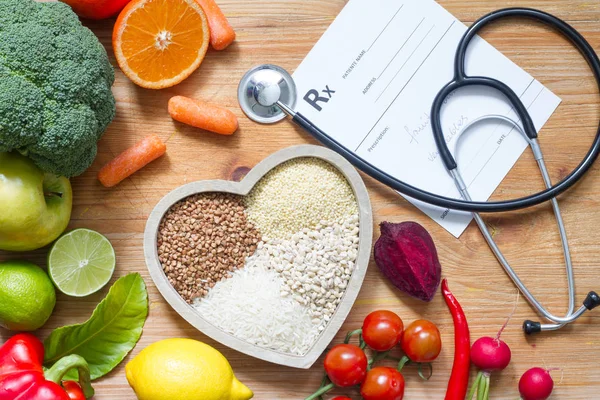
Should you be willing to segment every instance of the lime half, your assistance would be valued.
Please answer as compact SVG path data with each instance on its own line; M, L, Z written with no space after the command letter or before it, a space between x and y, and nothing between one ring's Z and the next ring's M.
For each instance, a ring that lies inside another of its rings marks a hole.
M70 296L81 297L89 295L99 290L108 283L114 272L116 261L115 252L109 240L99 233L88 229L76 229L60 237L53 245L48 256L48 272L53 282L60 291Z

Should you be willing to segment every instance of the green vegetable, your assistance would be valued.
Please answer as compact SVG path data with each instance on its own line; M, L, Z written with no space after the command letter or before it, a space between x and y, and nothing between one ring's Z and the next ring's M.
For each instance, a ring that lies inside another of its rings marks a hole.
M142 329L148 313L148 300L146 287L140 274L134 273L125 276L116 281L110 290L106 298L97 306L89 320L82 324L72 325L55 329L44 342L45 352L44 364L48 367L66 355L76 354L84 358L88 362L92 380L102 377L116 367L135 346L142 333Z
M58 2L38 3L32 0L0 0L0 152L18 151L28 156L43 170L68 177L79 175L91 165L97 153L97 142L115 115L115 101L110 89L114 80L114 72L104 48L90 30L82 26L78 18L68 5Z

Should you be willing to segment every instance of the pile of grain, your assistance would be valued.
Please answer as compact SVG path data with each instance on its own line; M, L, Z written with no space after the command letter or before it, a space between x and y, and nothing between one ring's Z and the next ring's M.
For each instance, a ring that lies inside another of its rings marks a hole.
M335 222L346 219L358 213L358 208L353 191L346 179L335 167L325 161L315 158L296 158L279 165L264 176L245 200L247 208L248 219L258 228L266 239L287 239L293 234L305 228L313 229L322 221Z
M192 304L206 320L226 332L252 344L290 354L303 355L309 350L335 313L351 278L358 252L359 236L358 206L352 189L343 175L327 162L316 158L305 157L288 161L266 174L245 199L233 195L212 193L192 196L178 203L165 215L159 229L158 246L159 257L169 281L187 302Z
M205 319L226 332L252 344L290 354L304 355L314 342L316 333L306 308L292 299L279 296L283 286L283 280L279 274L266 268L261 257L256 255L249 258L245 268L235 271L230 278L217 283L207 296L196 301L194 306Z
M191 303L193 299L207 294L209 289L232 272L243 266L247 257L253 254L260 239L260 234L247 219L244 210L243 200L238 196L219 193L204 193L189 197L175 204L164 216L159 227L158 238L158 255L164 271L170 283L187 302Z

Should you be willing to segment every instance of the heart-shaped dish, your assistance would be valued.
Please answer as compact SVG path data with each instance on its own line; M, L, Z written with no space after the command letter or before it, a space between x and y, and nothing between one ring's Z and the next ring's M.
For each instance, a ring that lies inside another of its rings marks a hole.
M366 273L371 252L373 228L373 219L371 205L367 190L360 176L350 163L336 153L323 147L311 145L301 145L284 149L269 156L253 168L240 183L222 180L212 180L193 182L180 187L167 194L157 205L150 215L146 225L144 237L144 250L146 262L152 279L164 298L186 321L211 338L242 353L270 362L296 368L310 368L327 347L341 327L348 315L358 295ZM186 302L177 292L169 282L159 260L157 247L159 226L163 217L171 207L183 199L196 194L210 192L219 192L244 196L248 195L256 184L270 171L290 159L312 157L325 161L334 167L345 177L353 191L358 205L359 221L359 241L355 266L340 302L330 321L306 354L302 355L289 354L257 346L228 333L204 319L200 312Z

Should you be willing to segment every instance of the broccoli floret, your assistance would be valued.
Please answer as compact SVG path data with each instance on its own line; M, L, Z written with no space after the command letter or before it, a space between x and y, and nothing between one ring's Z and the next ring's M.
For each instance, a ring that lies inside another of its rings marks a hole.
M27 155L43 170L68 177L80 175L92 164L97 152L97 142L114 117L116 109L111 87L114 81L114 72L104 48L90 30L82 26L77 16L67 4L51 2L39 3L32 0L0 0L0 153L15 150Z

